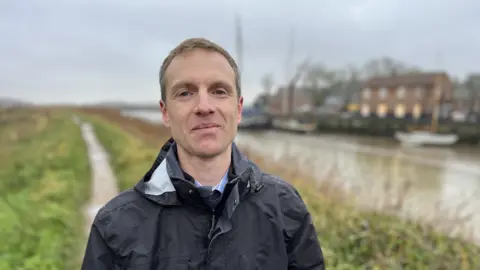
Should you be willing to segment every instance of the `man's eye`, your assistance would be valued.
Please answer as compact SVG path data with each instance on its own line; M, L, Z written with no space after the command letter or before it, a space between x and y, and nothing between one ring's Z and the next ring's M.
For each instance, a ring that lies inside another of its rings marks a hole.
M222 88L217 88L219 89L215 89L214 94L217 95L223 95L227 94L227 91L226 90Z
M187 96L191 94L191 92L187 91L183 91L179 93L178 92L178 96Z

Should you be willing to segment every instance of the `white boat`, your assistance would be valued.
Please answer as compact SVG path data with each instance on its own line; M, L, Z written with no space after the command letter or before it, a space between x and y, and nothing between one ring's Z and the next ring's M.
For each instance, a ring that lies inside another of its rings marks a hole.
M452 145L459 141L459 136L456 134L440 134L434 133L427 131L421 131L405 132L397 131L395 134L395 138L404 144L411 145L435 145L439 146L446 145Z

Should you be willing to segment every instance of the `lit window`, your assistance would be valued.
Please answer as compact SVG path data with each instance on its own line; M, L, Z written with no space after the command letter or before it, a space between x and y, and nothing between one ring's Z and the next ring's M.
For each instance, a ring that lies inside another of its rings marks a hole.
M363 95L364 99L368 99L366 100L370 99L371 95L371 90L370 88L367 88L363 89Z
M422 114L422 108L420 104L416 104L413 106L413 110L412 113L414 118L416 119L420 118L420 117Z
M403 99L405 96L406 92L406 88L403 86L399 86L397 89L397 98L399 99Z
M379 98L383 100L386 99L388 93L388 89L383 87L381 89L380 87L378 94L379 94Z
M370 109L368 104L363 104L361 108L361 115L365 117L369 116L370 112Z
M405 116L405 106L402 104L398 104L395 109L395 117L400 118L404 118Z
M386 117L388 109L387 105L383 104L379 104L377 107L377 113L378 117L382 118Z

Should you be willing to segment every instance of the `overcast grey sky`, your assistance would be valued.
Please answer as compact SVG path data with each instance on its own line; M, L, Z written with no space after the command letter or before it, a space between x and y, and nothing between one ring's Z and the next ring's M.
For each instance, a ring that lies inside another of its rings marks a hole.
M115 100L155 102L159 99L158 72L162 60L175 45L186 38L196 36L209 38L219 43L235 54L234 37L234 11L242 13L245 45L243 89L246 101L250 101L260 89L260 77L267 72L273 72L277 83L283 81L290 28L295 28L295 59L299 61L308 55L330 66L340 67L349 63L360 64L368 59L387 55L427 69L444 68L454 75L463 76L470 71L480 71L480 36L477 31L480 26L480 1L476 0L300 0L296 1L278 0L244 0L240 1L210 0L173 1L147 0L125 1L120 0L25 1L3 0L0 4L0 96L15 97L41 103L49 102L85 102Z

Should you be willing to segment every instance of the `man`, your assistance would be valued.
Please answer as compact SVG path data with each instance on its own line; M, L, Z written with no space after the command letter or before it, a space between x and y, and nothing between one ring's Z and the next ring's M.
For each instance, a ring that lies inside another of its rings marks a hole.
M297 191L288 183L276 177L263 172L245 157L233 143L241 117L243 102L237 65L229 53L216 44L205 39L187 39L172 50L163 63L160 72L161 97L160 106L165 126L170 129L172 137L162 148L152 167L133 188L122 193L105 205L98 213L92 226L84 259L82 269L164 269L168 270L197 269L258 269L269 270L292 269L324 269L323 256L311 218Z

